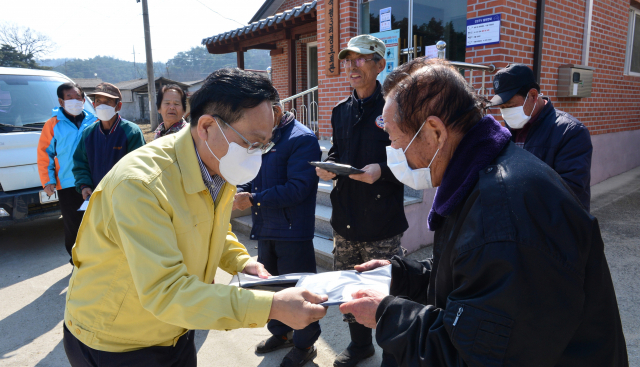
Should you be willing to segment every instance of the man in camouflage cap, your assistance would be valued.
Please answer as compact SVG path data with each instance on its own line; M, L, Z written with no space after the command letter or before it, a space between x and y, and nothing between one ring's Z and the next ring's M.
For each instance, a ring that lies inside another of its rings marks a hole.
M389 135L383 130L384 126L380 117L385 103L377 77L386 67L384 56L386 48L382 41L370 35L361 35L351 39L346 48L340 51L338 57L353 89L351 95L336 105L331 116L333 143L327 161L349 165L362 169L365 173L339 177L325 170L316 167L317 175L323 180L337 180L331 196L332 210L331 224L334 230L334 270L353 270L355 265L377 258L387 259L402 253L400 245L402 236L408 225L404 211L403 200L404 186L395 177L387 166L386 147L390 144ZM334 367L355 366L358 362L375 354L371 329L356 322L352 314L347 314L344 319L348 323L352 342L335 360ZM383 353L383 366L395 365L393 358Z

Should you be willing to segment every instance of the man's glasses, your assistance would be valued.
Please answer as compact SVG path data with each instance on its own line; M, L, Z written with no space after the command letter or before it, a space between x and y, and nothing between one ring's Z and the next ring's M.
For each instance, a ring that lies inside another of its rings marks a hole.
M365 57L359 57L361 58L351 59L343 59L341 63L344 68L351 68L353 64L356 67L361 67L368 61L373 61L373 58L369 59L363 58Z
M248 145L247 150L249 154L254 153L257 149L261 150L261 153L264 154L268 153L272 149L275 144L271 141L265 144L266 143L257 142L251 143L229 124L216 115L214 117L223 123L232 130Z

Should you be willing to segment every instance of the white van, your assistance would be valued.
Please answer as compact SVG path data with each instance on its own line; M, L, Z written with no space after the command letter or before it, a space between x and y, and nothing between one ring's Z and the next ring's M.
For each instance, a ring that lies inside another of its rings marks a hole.
M37 148L42 128L52 114L52 109L59 106L56 91L59 85L73 80L55 71L0 67L0 227L6 226L12 223L60 214L57 195L48 197L43 190L38 173L37 160ZM86 98L85 109L95 114L89 98Z

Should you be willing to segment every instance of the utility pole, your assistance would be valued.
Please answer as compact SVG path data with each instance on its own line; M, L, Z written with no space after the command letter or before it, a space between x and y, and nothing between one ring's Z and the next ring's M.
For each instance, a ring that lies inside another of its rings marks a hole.
M157 110L155 100L156 96L154 72L153 67L152 50L151 46L149 18L147 0L136 0L138 3L142 1L144 30L145 40L146 58L148 82L149 104L149 110L151 129L153 131L157 128L158 124Z

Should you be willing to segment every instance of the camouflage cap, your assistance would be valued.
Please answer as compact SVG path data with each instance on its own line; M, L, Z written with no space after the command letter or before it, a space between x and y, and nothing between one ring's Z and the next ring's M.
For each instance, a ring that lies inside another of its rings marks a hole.
M367 34L354 37L349 40L347 47L339 52L338 59L341 60L345 59L348 52L352 52L361 54L366 55L376 53L384 58L386 49L386 47L383 42L379 39L370 35Z

